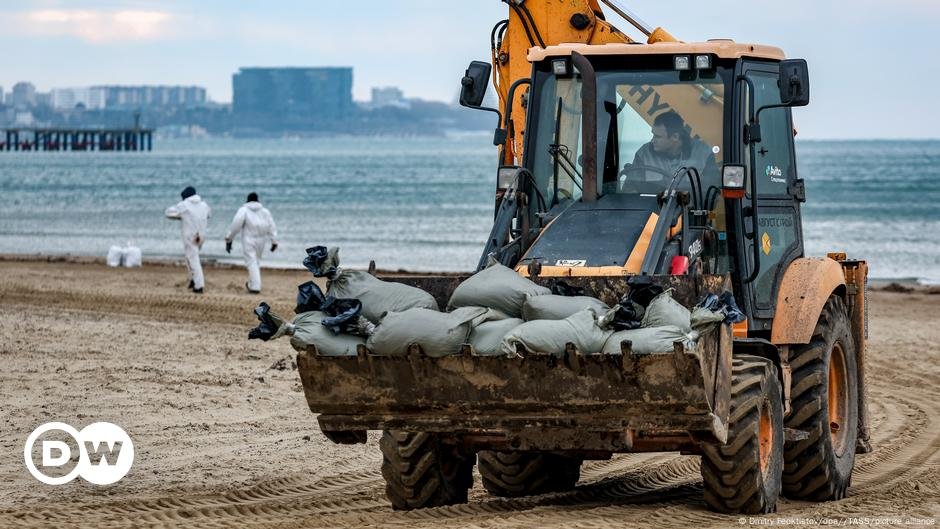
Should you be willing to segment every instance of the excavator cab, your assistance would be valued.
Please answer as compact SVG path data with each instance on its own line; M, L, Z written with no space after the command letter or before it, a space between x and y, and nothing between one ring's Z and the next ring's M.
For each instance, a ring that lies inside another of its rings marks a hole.
M803 181L797 176L790 107L808 104L809 85L806 61L783 61L783 53L774 48L720 41L696 44L620 45L564 45L530 50L533 66L528 98L525 143L513 207L500 209L480 266L492 255L505 265L549 276L610 276L680 274L730 274L756 329L770 328L779 284L778 273L803 254L799 204L805 199Z

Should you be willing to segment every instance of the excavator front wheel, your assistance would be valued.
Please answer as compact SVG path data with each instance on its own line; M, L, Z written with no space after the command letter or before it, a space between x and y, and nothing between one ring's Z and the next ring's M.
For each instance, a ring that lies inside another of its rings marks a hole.
M468 492L473 483L472 470L474 463L474 455L461 453L456 447L442 443L436 434L423 432L384 431L379 445L383 455L382 474L386 482L386 495L395 510L406 510L466 503L468 499Z
M728 439L726 443L712 442L702 444L701 470L704 486L704 498L709 508L720 513L761 514L774 512L780 492L783 463L784 431L781 387L774 364L760 356L736 355L732 362L732 389Z
M792 498L824 501L844 498L850 484L856 448L858 424L858 390L855 347L846 307L840 296L834 295L829 298L819 318L810 343L792 348L790 358L792 372L791 413L786 420L787 427L808 432L808 438L790 443L786 446L783 482L784 494Z
M519 451L480 451L479 456L479 469L484 487L491 494L503 497L517 497L570 490L574 488L580 477L581 459L557 454Z

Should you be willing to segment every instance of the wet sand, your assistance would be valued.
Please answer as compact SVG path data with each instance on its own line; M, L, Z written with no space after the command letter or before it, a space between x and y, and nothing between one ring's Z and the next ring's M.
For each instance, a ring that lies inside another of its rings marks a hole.
M230 527L358 527L362 526L453 527L724 527L738 524L738 518L716 515L704 509L697 457L671 454L619 455L609 461L586 462L576 491L512 500L489 497L477 477L469 504L407 513L393 512L385 498L376 434L364 445L336 446L319 434L314 415L308 411L292 362L295 354L286 340L267 344L245 339L256 322L250 310L263 299L281 313L291 313L296 285L311 278L305 270L264 271L264 294L255 297L244 292L245 272L237 268L208 268L206 295L187 293L185 271L171 266L148 266L135 270L109 269L99 263L0 261L0 493L0 527L121 527L134 524ZM872 292L870 305L871 333L868 358L874 453L859 456L848 499L821 504L784 500L767 520L793 519L940 518L940 296L919 292ZM41 485L23 465L24 440L36 426L55 419L80 427L97 420L111 421L125 428L134 440L137 458L129 474L117 484L101 487L78 480L62 486Z

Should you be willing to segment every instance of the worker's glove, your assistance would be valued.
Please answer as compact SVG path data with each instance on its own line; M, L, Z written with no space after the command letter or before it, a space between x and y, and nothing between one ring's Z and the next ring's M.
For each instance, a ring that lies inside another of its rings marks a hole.
M225 245L226 252L230 254L232 250L232 245L234 244L230 241L226 241L226 247Z
M271 252L275 252L277 250L278 246L278 244L276 243L272 243L271 248Z

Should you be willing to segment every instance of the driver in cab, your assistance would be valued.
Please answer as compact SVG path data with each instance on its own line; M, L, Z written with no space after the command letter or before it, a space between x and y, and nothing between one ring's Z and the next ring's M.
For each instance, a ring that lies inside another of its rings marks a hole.
M699 172L703 180L708 180L717 176L718 171L714 156L708 146L698 138L692 138L682 118L675 111L668 111L657 116L653 121L651 141L641 146L636 153L633 163L625 166L620 178L622 186L647 182L660 184L664 188L681 167L695 167ZM680 185L685 188L688 184L687 180Z

